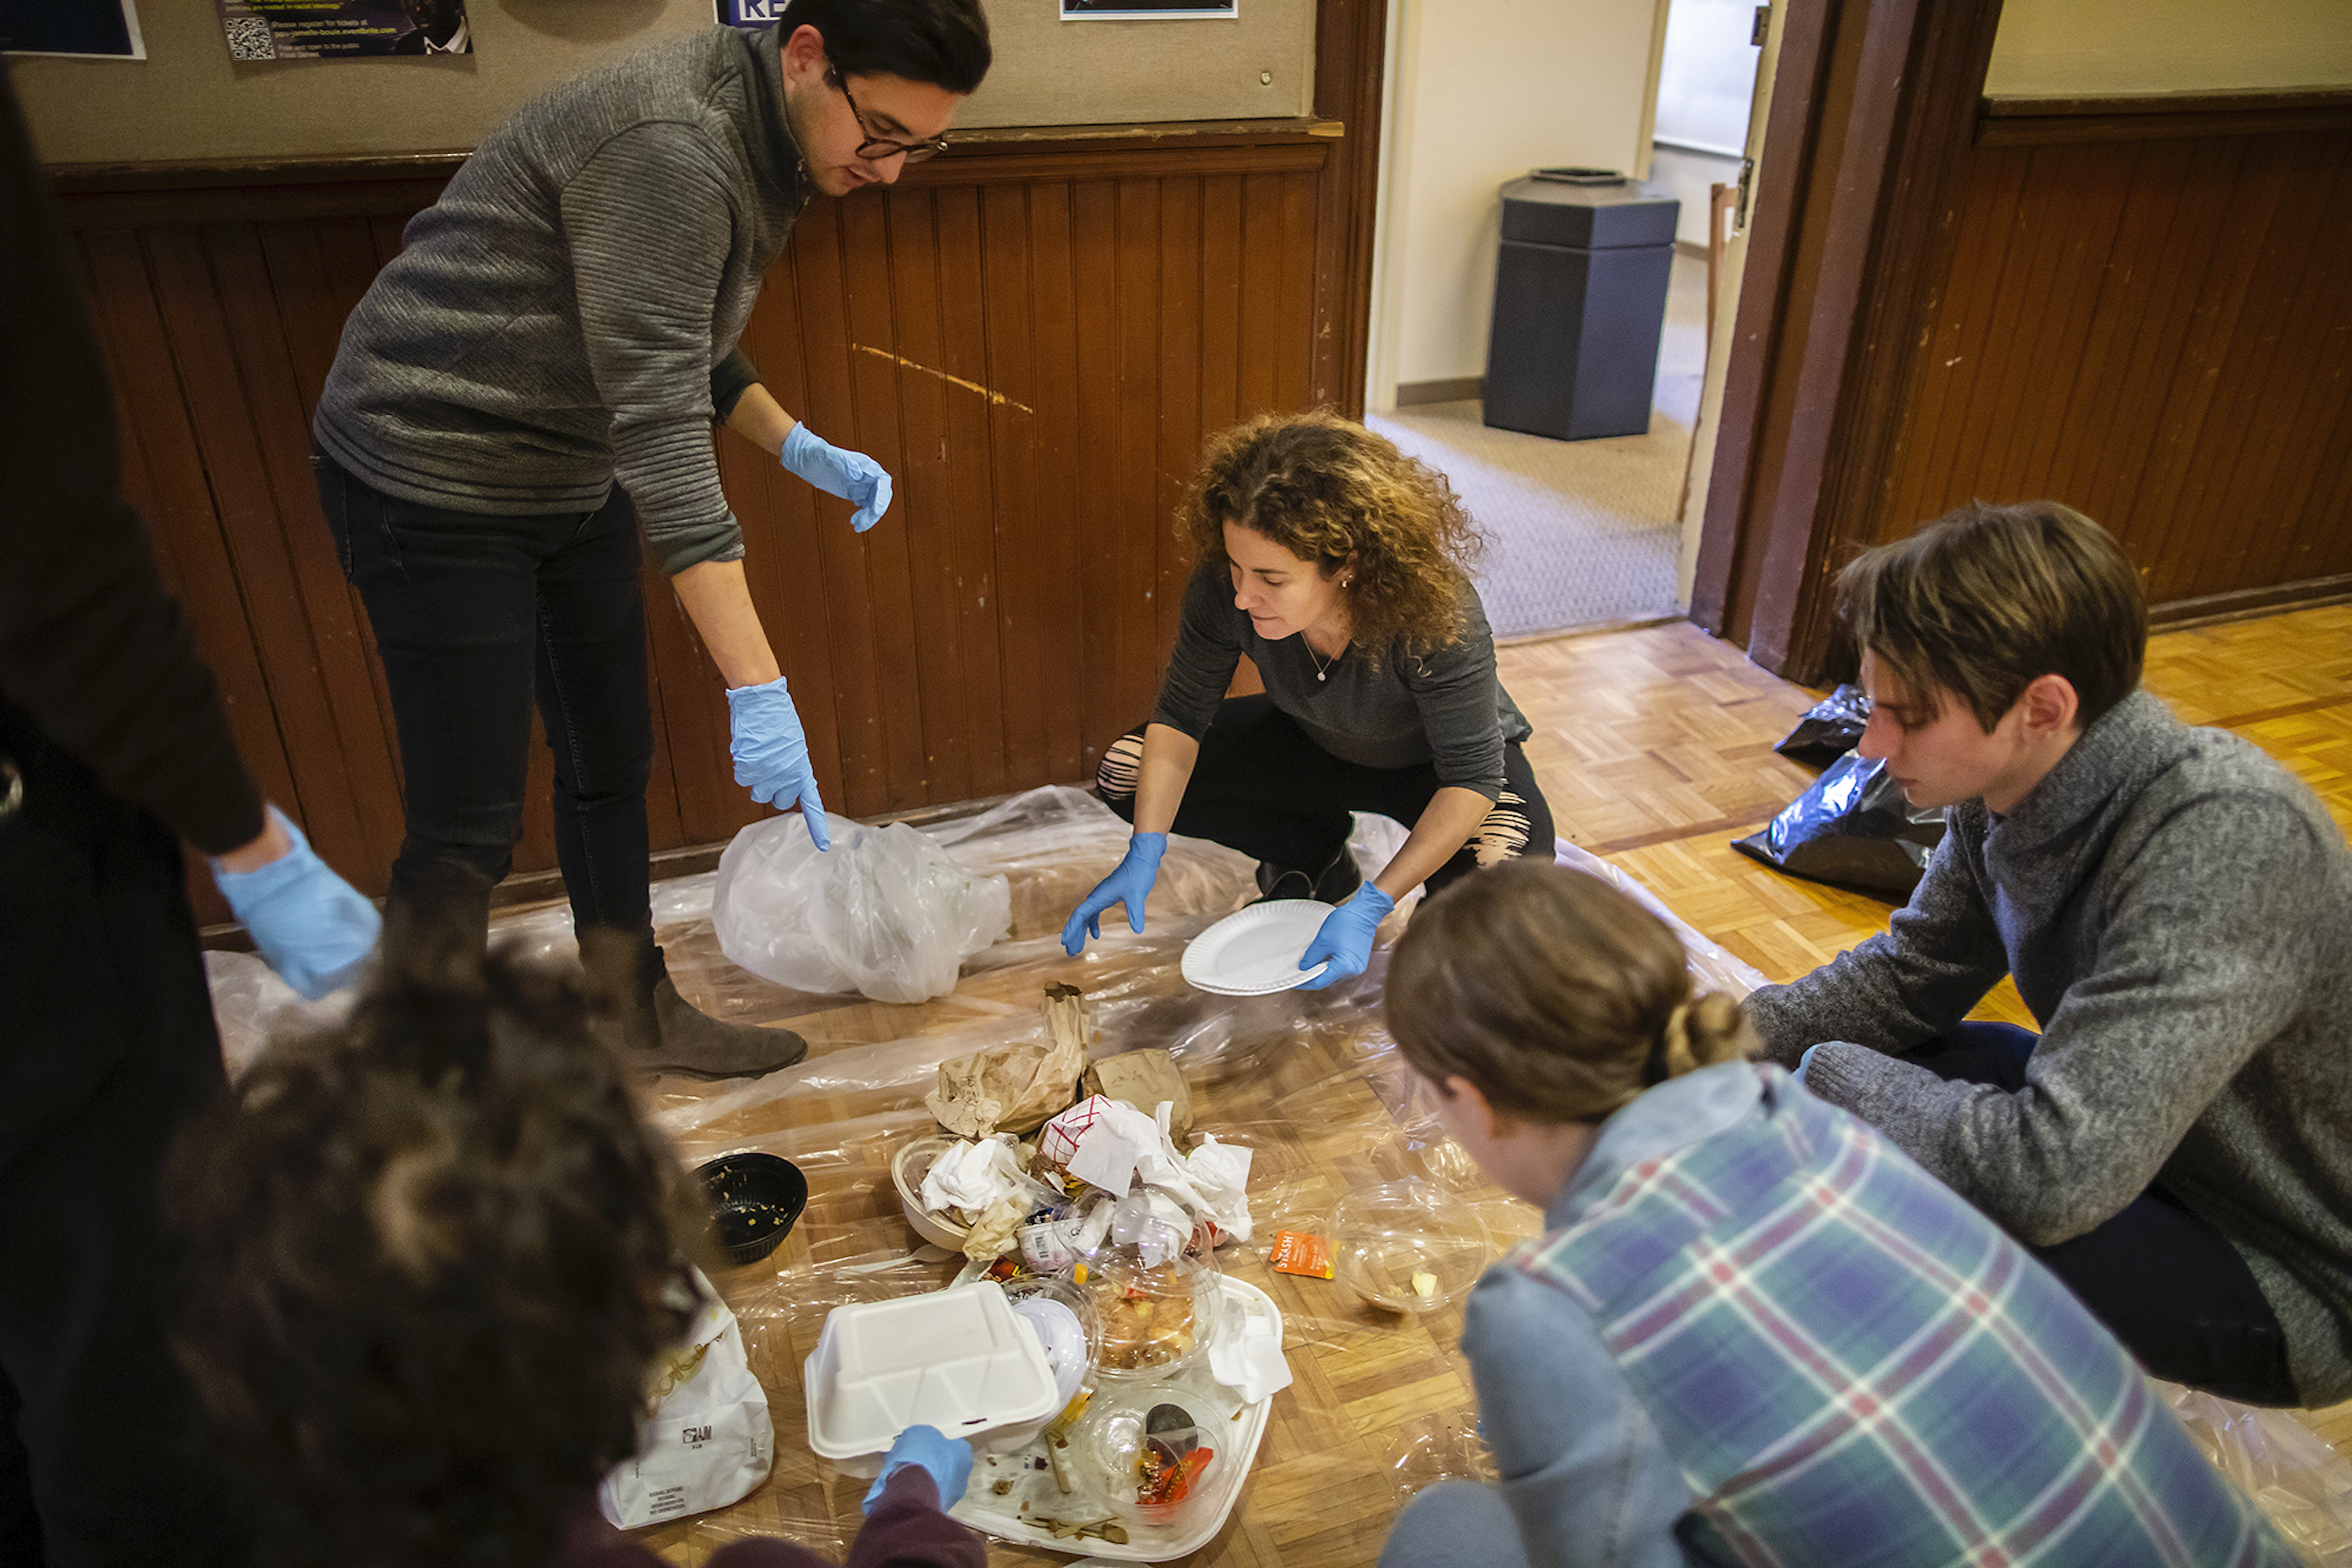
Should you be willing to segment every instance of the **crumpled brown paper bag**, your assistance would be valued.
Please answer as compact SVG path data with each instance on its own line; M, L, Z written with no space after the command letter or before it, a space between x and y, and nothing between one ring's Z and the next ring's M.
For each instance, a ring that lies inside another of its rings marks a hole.
M1186 1083L1167 1049L1144 1047L1098 1059L1087 1068L1079 1089L1081 1098L1097 1093L1129 1105L1150 1116L1160 1102L1172 1101L1171 1134L1181 1139L1193 1125L1193 1113Z
M982 1138L1001 1131L1026 1134L1074 1102L1078 1077L1086 1069L1090 1022L1080 989L1060 983L1049 983L1043 1005L1051 1043L1012 1042L940 1064L937 1087L925 1102L941 1126L962 1138Z

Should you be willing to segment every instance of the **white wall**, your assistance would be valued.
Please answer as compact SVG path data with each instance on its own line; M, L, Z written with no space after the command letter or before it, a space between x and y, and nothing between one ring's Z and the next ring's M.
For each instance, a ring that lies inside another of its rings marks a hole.
M1573 163L1633 170L1644 148L1644 112L1657 10L1648 0L1395 0L1397 17L1386 208L1381 216L1381 266L1370 405L1393 407L1395 384L1484 374L1500 216L1499 187L1538 165Z
M1987 78L1988 95L2029 97L2117 96L2184 91L2259 90L2352 85L2352 0L2006 0Z
M1737 153L1746 143L1759 49L1754 43L1755 0L1672 0L1664 44L1654 134L1657 138Z

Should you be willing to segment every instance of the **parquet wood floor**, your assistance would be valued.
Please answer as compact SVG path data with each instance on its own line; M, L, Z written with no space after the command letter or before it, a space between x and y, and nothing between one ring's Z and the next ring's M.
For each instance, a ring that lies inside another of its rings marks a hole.
M708 925L663 931L689 996L732 1016L788 1022L812 1040L811 1061L784 1090L714 1086L660 1096L665 1111L696 1123L681 1141L688 1158L751 1142L802 1162L814 1192L809 1214L776 1259L719 1280L745 1320L778 1419L778 1464L770 1483L737 1507L644 1533L672 1563L696 1566L728 1539L772 1531L818 1544L855 1529L857 1493L806 1453L798 1370L830 1301L910 1289L889 1258L908 1243L886 1170L891 1148L929 1123L919 1102L929 1062L1025 1026L1042 974L1130 998L1126 1043L1198 1042L1213 1022L1217 1039L1185 1060L1200 1120L1256 1147L1252 1200L1263 1235L1293 1219L1310 1226L1342 1192L1403 1174L1433 1174L1465 1194L1504 1246L1533 1229L1534 1213L1473 1180L1451 1145L1434 1138L1366 1010L1296 993L1209 1011L1171 979L1178 944L1199 922L1155 921L1152 931L1071 964L1055 951L968 974L952 996L917 1008L850 1004L722 982ZM1765 822L1813 776L1769 750L1817 695L1774 679L1687 624L1675 623L1514 647L1503 651L1504 679L1538 731L1528 747L1563 835L1639 878L1697 930L1775 980L1793 977L1885 926L1885 902L1785 878L1736 854L1728 842ZM1233 1522L1189 1561L1202 1568L1340 1568L1372 1562L1403 1488L1462 1468L1471 1394L1455 1309L1402 1321L1344 1306L1331 1285L1271 1273L1262 1245L1229 1250L1228 1271L1269 1291L1286 1313L1296 1385L1281 1394ZM2147 683L2187 718L2242 731L2297 772L2352 831L2352 605L2167 634L2152 644ZM1074 854L1027 913L1016 903L1014 937L1034 936L1117 858L1097 866ZM2352 1455L2352 1404L2305 1419ZM992 1563L1055 1564L1067 1559L995 1544ZM1980 1015L2031 1021L2005 986Z

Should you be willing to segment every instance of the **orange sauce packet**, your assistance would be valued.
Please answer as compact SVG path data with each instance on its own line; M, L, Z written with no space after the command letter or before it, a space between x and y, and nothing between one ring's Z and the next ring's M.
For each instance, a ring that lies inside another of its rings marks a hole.
M1278 1233L1270 1258L1271 1266L1277 1271L1328 1279L1334 1276L1330 1245L1327 1237L1285 1230Z

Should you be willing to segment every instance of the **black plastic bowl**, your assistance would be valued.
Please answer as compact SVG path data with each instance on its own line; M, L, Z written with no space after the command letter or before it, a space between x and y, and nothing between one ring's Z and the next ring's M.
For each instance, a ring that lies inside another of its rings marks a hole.
M713 1213L716 1237L721 1251L731 1264L746 1265L769 1257L787 1237L806 1205L809 1191L804 1174L789 1161L763 1152L749 1152L726 1155L701 1165L695 1173L705 1187Z

